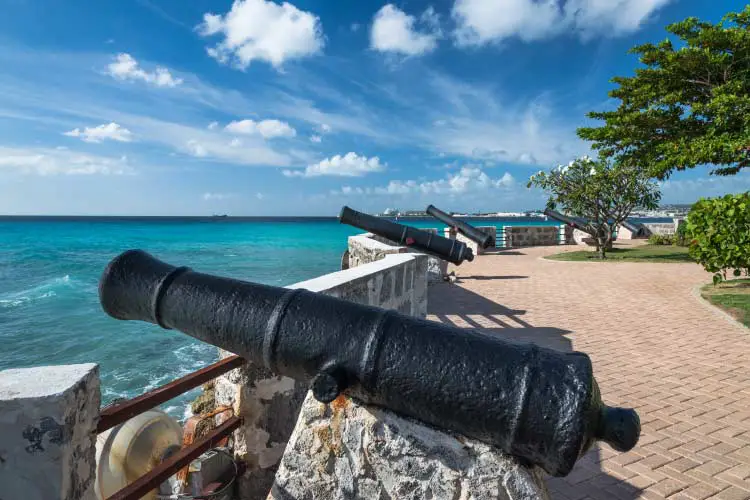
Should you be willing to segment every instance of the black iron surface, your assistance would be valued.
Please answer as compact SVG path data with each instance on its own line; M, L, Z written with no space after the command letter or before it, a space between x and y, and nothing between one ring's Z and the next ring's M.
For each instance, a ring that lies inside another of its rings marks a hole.
M300 289L286 289L193 272L186 267L174 267L136 249L117 256L105 270L98 288L103 309L113 317L126 320L142 320L178 330L266 366L276 373L311 383L314 396L323 402L329 402L342 392L370 404L379 405L400 414L495 445L506 452L523 458L557 476L568 475L577 459L598 439L621 451L630 450L638 441L640 426L636 411L602 405L589 357L582 353L561 353L532 345L510 343L476 332L354 303Z
M643 225L630 222L626 220L622 222L622 226L631 231L632 235L636 237L640 236L644 233L645 229Z
M474 257L472 250L462 242L450 239L412 227L403 225L356 211L344 205L339 216L339 222L365 230L399 244L407 246L450 262L459 265L465 260L472 261Z
M592 233L585 227L584 222L572 218L550 209L545 209L544 214L554 219L567 224L588 234Z
M426 213L434 217L449 226L454 228L463 235L475 242L485 249L495 244L494 240L492 236L464 222L453 217L439 209L433 205L429 205L426 209Z

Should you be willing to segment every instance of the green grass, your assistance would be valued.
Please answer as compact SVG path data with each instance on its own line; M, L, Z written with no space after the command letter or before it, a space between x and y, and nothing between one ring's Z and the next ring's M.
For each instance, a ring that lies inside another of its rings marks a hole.
M746 326L750 328L750 279L734 279L719 284L715 286L711 284L702 287L701 292L702 296L710 302L728 313Z
M563 261L606 262L657 262L674 263L695 262L688 256L688 247L680 247L668 245L645 245L632 248L614 248L606 253L607 259L603 261L597 258L595 251L575 251L556 254L546 257L549 259Z

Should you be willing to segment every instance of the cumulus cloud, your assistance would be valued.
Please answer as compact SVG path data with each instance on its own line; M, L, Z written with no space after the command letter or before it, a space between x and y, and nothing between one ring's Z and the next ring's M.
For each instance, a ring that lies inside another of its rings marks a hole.
M135 59L130 55L126 53L121 53L116 56L115 61L109 64L107 68L107 74L119 80L139 80L160 87L175 87L183 83L182 79L174 77L168 69L157 65L154 71L150 72L143 70Z
M360 156L353 152L350 152L345 155L337 155L308 166L303 170L284 170L283 175L290 177L308 177L329 176L352 177L361 177L371 173L381 172L386 169L386 165L380 162L378 157L367 158L366 156Z
M314 143L321 143L322 141L322 137L319 135L311 135L310 137L310 141Z
M451 13L458 26L454 34L458 45L480 45L514 37L527 41L543 39L572 31L578 32L584 38L600 35L614 36L629 33L638 29L652 14L672 0L568 0L562 3L557 0L504 0L501 7L496 0L456 0Z
M514 185L515 180L507 171L502 177L492 178L479 168L474 166L465 166L458 172L440 179L429 181L403 180L392 180L386 186L374 187L357 187L345 186L338 190L334 190L330 194L339 195L387 195L391 196L420 194L425 195L458 195L477 194L483 192L488 192L494 189L509 188Z
M105 140L112 140L120 142L131 142L133 134L127 129L114 122L107 124L103 124L96 127L86 127L83 129L76 128L62 134L67 136L79 138L85 142L94 143L100 143Z
M270 139L280 137L296 137L296 130L287 123L279 120L263 120L258 122L248 119L238 121L233 121L224 128L229 132L237 134L250 135L258 134L266 139Z
M127 175L135 172L129 165L126 157L113 158L79 153L65 149L49 149L45 148L33 149L24 149L0 147L0 169L14 170L26 174L45 175Z
M438 17L433 8L429 7L423 14L420 19L425 28L419 31L416 26L417 20L414 16L409 15L392 4L387 4L378 11L374 17L370 35L370 44L372 49L383 52L390 52L408 56L420 55L433 51L437 46L437 41L441 36Z
M214 122L208 123L210 124L206 127L210 130L214 130L218 128L219 124L217 121L212 121Z
M304 11L287 2L280 5L270 0L235 0L229 12L223 15L210 13L204 15L203 23L197 27L202 36L223 36L222 40L216 45L207 49L209 54L220 62L232 64L244 70L254 61L264 61L279 69L285 61L311 56L320 52L324 45L323 32L319 17L310 12Z

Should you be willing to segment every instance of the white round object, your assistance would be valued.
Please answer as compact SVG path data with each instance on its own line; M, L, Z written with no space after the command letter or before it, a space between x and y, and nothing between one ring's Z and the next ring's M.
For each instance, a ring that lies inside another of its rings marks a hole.
M104 500L154 468L166 458L181 448L183 435L182 428L178 422L160 409L152 409L134 417L128 421L98 435L96 445L96 473L95 491L98 498ZM156 489L142 498L151 500L156 498Z

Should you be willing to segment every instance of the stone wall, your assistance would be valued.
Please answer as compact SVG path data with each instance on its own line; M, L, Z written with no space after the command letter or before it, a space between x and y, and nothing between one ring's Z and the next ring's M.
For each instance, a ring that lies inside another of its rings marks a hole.
M643 225L645 226L649 235L653 234L666 235L671 235L675 233L675 223L644 223Z
M290 378L275 375L263 366L249 363L218 378L214 383L216 404L232 406L236 414L244 416L244 426L235 433L235 455L247 464L247 470L238 482L241 500L252 500L265 497L272 485L279 462L296 423L299 412L308 390L307 386ZM287 288L301 288L345 299L353 302L392 309L418 317L425 317L427 309L427 257L422 254L392 252L393 247L381 247L368 242L366 252L359 252L356 257L359 266L291 285ZM364 263L364 259L373 258L380 252L382 257L374 262ZM233 354L220 350L222 358Z
M561 242L561 226L504 226L503 229L505 247L510 248L533 246L544 246L559 245Z
M684 219L675 218L673 222L665 223L643 223L647 230L647 235L655 234L664 235L674 235L678 227L683 223L684 223Z
M326 406L308 395L284 456L268 500L369 500L373 499L492 500L546 500L549 496L540 469L523 466L520 461L478 441L438 430L379 408L363 405L343 395Z
M95 500L95 458L96 426L99 419L100 383L97 364L79 364L72 365L0 370L0 498L32 500Z
M414 253L427 256L427 277L429 282L443 281L447 275L448 262L430 255L423 254L417 250L404 246L399 245L389 240L371 233L366 233L349 237L348 242L348 260L349 268L353 268L363 264L374 262L383 259L386 255L408 253ZM435 234L439 234L436 228L428 228L421 230Z

